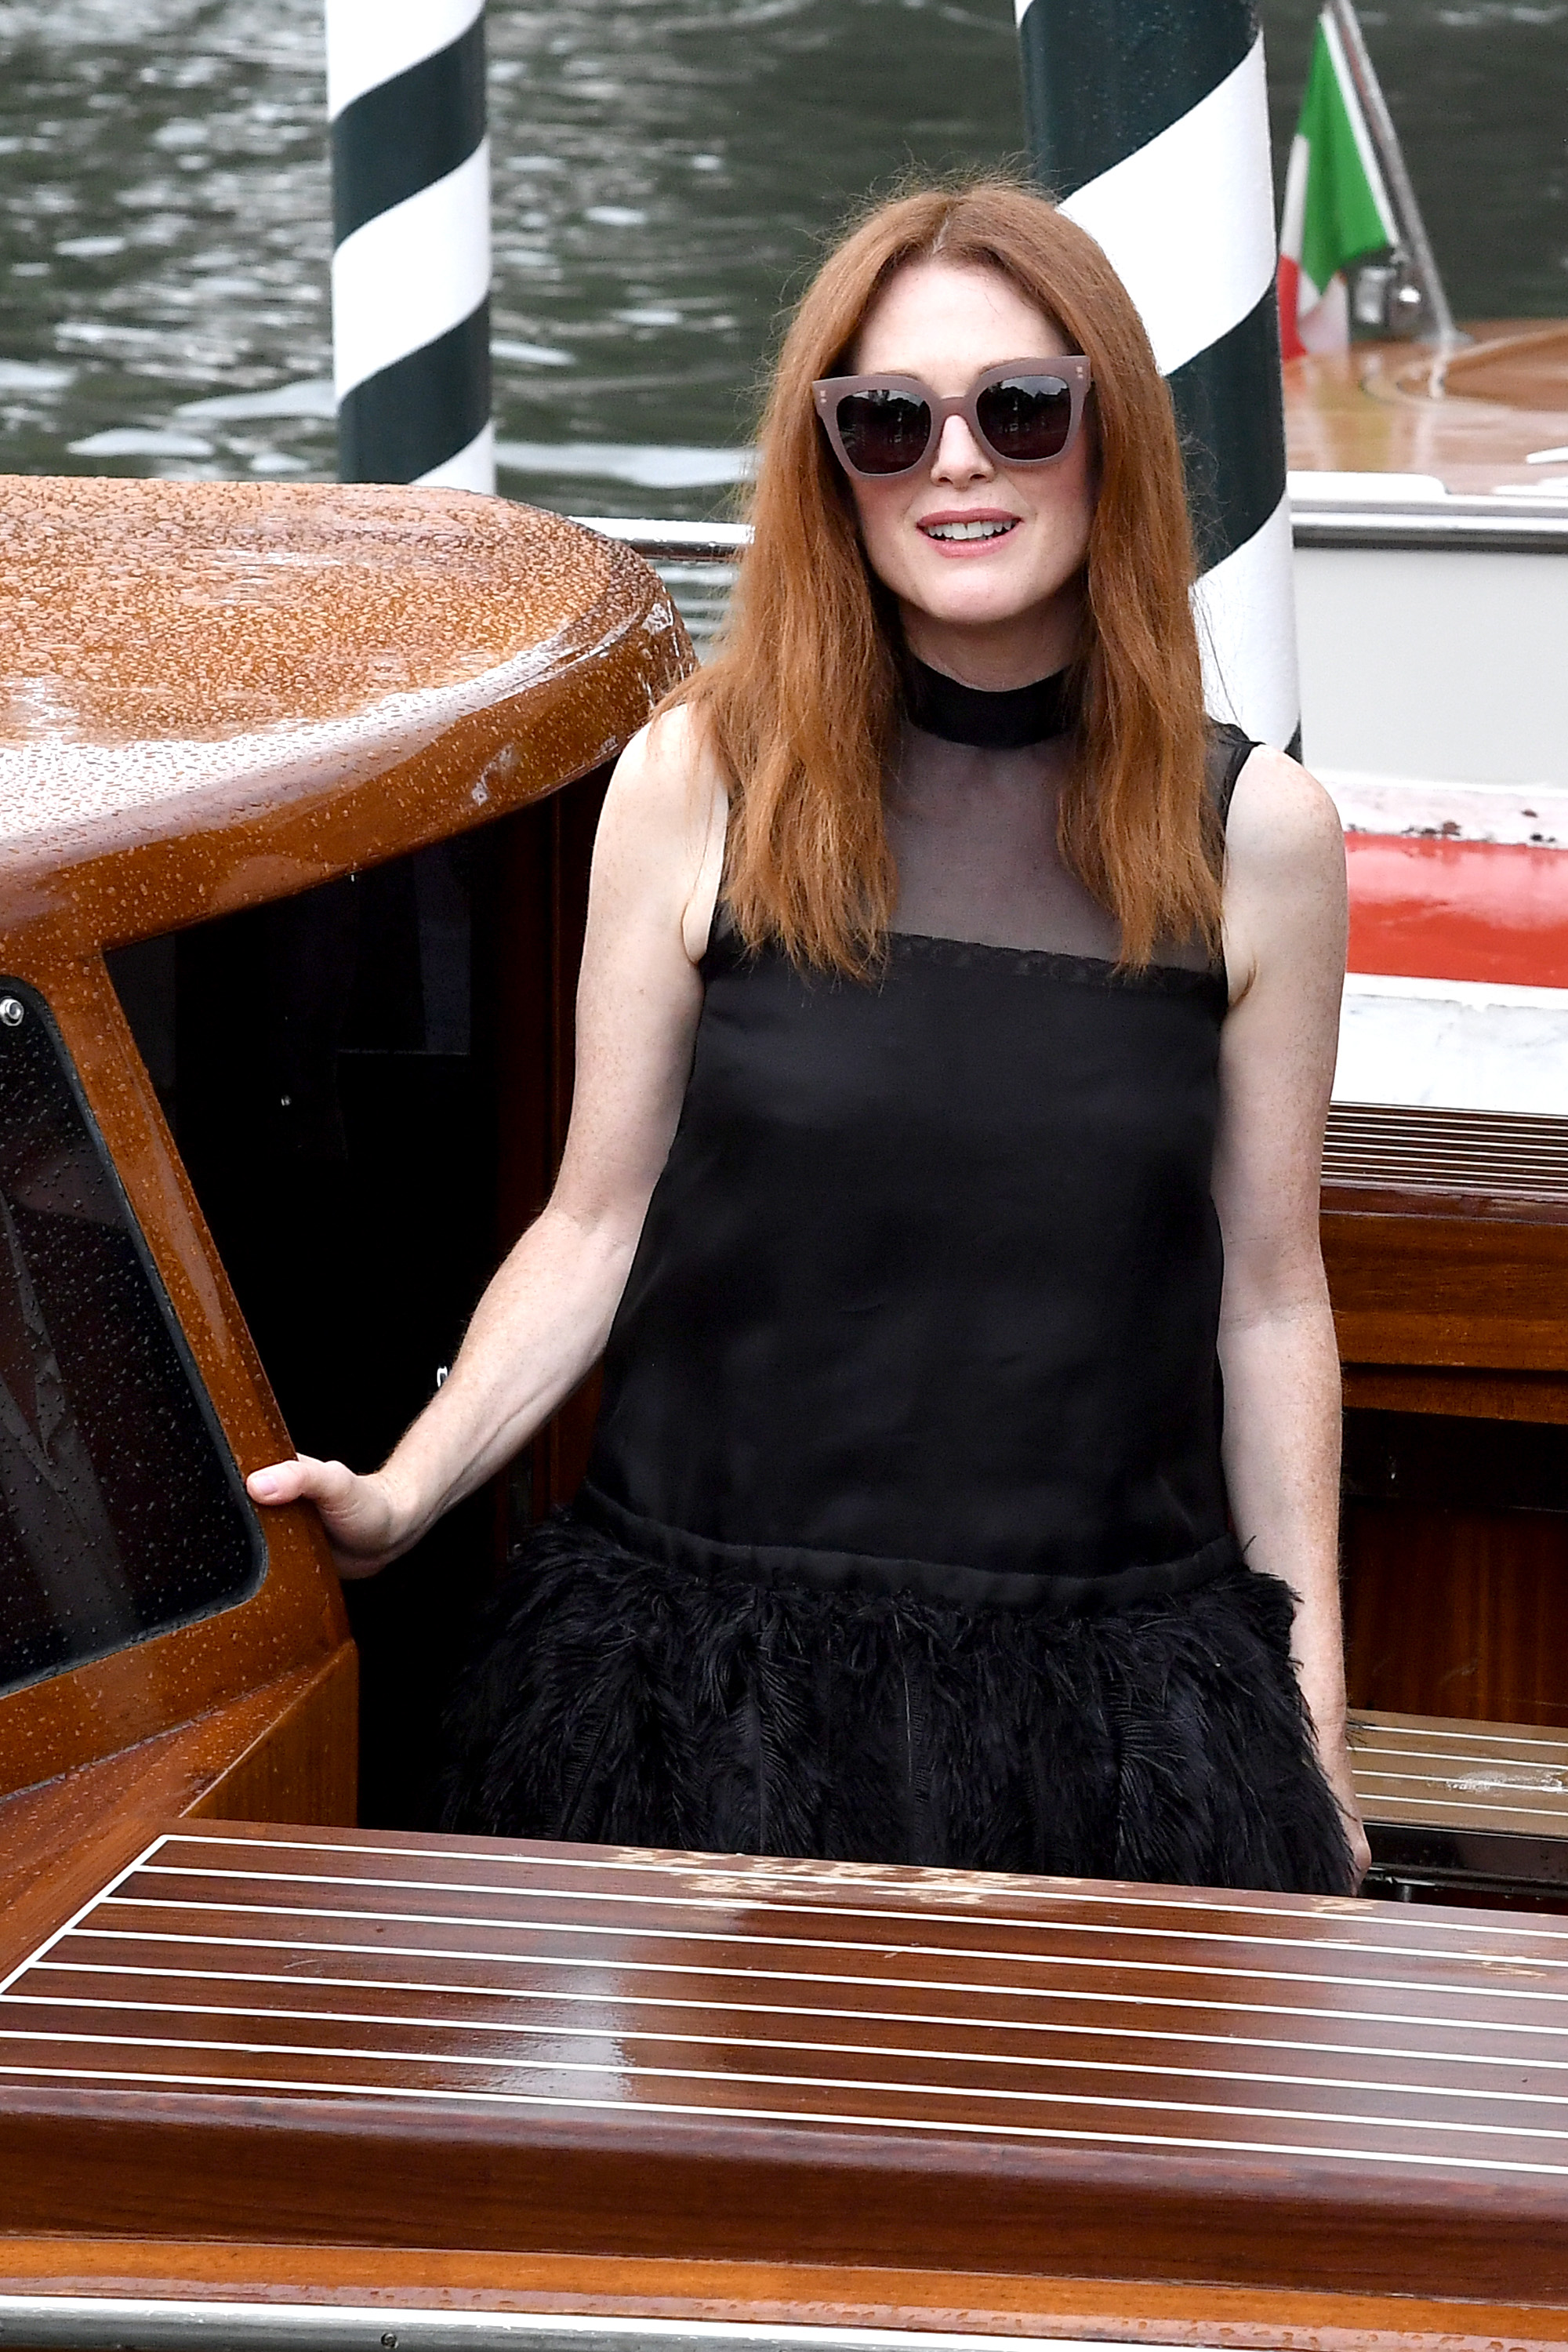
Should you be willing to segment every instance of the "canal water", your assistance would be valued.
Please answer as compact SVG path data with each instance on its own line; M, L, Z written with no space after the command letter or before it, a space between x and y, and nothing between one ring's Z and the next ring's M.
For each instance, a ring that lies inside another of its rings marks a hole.
M905 171L1016 162L1023 136L1012 0L490 0L489 30L496 247L494 345L503 490L573 512L702 516L725 510L781 310L846 208ZM321 478L333 471L321 0L28 0L0 13L0 468ZM1458 313L1495 317L1568 313L1568 0L1390 0L1363 15ZM1314 12L1312 0L1265 0L1279 164L1296 114Z

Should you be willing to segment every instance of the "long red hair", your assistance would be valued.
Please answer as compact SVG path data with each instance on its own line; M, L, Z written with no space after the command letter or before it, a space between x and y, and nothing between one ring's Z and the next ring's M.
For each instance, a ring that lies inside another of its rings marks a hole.
M1170 399L1136 309L1100 247L1047 199L1003 180L910 194L876 208L829 257L799 304L783 344L763 419L752 513L754 529L718 651L677 695L703 718L732 793L724 898L747 944L777 943L800 963L862 974L879 958L897 887L883 823L883 785L899 721L897 612L863 559L852 499L813 410L812 383L840 370L877 296L901 267L926 258L999 271L1091 360L1099 484L1087 554L1087 628L1075 667L1079 728L1058 815L1063 858L1120 924L1126 964L1143 965L1160 939L1219 940L1221 841L1205 783L1205 730L1198 645L1190 602L1194 561L1179 445Z

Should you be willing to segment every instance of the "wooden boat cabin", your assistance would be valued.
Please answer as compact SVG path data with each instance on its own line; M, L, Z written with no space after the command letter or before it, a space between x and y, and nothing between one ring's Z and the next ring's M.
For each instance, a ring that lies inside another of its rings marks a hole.
M659 579L634 556L557 519L456 493L14 478L0 496L0 2346L649 2344L911 2347L1007 2336L1164 2346L1524 2345L1568 2342L1568 1157L1562 1123L1363 1110L1335 1119L1323 1219L1348 1374L1347 1611L1380 1896L1354 1903L437 1838L417 1826L440 1680L514 1528L573 1485L592 1401L569 1407L511 1475L346 1605L310 1514L255 1515L242 1476L289 1441L373 1459L432 1390L489 1268L547 1191L571 1090L570 1008L589 841L606 765L690 656Z

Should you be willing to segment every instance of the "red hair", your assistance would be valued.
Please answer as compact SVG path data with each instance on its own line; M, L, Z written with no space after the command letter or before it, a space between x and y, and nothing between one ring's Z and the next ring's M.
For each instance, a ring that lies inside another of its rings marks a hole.
M1205 725L1198 646L1190 600L1194 561L1172 404L1135 307L1099 247L1047 199L1005 181L911 194L879 206L831 254L801 301L785 337L764 411L749 548L718 652L674 697L701 713L731 788L725 903L747 944L777 943L800 963L862 974L879 958L897 887L883 823L882 787L899 722L897 611L864 561L851 497L813 411L812 383L840 370L873 303L899 268L924 258L998 271L1091 360L1099 485L1087 552L1087 633L1075 667L1079 726L1058 820L1064 860L1120 923L1126 964L1143 965L1160 939L1219 940L1221 837L1205 784Z

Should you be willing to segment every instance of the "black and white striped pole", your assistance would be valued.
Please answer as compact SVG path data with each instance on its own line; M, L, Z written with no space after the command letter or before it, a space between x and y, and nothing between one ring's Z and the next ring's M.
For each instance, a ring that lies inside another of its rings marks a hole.
M486 128L483 0L326 0L328 102L331 136L334 233L332 309L341 478L347 480L419 483L494 491L495 473L489 357L489 156Z
M1277 246L1262 39L1255 5L1241 0L1016 0L1030 148L1038 179L1105 250L1137 305L1171 390L1185 451L1200 576L1196 593L1210 709L1281 748L1299 739L1300 709L1276 287Z

